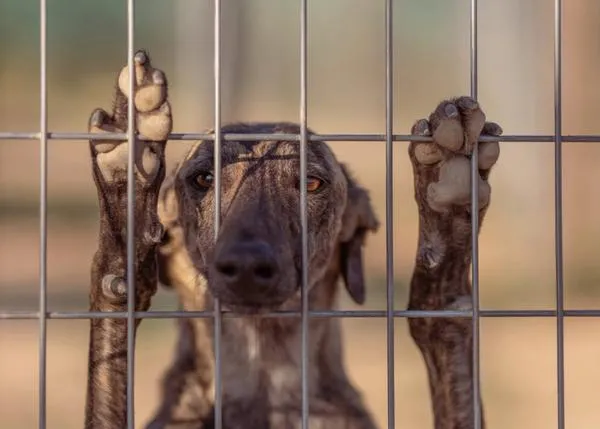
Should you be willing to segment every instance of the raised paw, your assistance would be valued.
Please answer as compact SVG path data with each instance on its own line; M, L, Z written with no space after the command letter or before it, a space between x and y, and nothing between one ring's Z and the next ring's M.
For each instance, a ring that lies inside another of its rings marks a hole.
M134 55L135 79L134 85L135 129L140 136L140 144L136 144L135 160L137 177L144 182L149 183L155 178L160 168L164 163L164 147L172 126L171 108L168 99L168 86L166 77L163 71L154 68L147 52L140 50ZM113 102L113 109L110 114L102 109L97 109L92 112L88 125L89 132L94 134L111 133L125 133L128 128L128 104L130 99L129 70L127 65L119 71ZM93 156L104 180L110 182L125 181L128 162L128 141L94 139L90 141Z
M163 236L163 229L158 216L157 207L159 191L165 176L165 145L172 126L171 112L167 96L167 82L163 72L153 68L146 52L140 51L135 54L135 97L130 97L128 67L123 68L118 75L111 114L102 109L95 109L89 117L88 129L91 134L97 134L90 141L93 176L99 200L99 227L98 248L91 263L90 311L123 312L127 310L129 299L133 298L135 311L148 311L158 283L156 250ZM122 428L127 426L127 417L126 360L128 349L127 335L135 334L141 321L137 319L132 333L124 319L106 319L90 320L89 369L85 429L94 429L110 427ZM124 133L128 128L128 102L134 102L135 111L134 124L140 136L135 142L133 183L128 182L129 141L109 139L105 133ZM128 185L133 185L135 192L131 201ZM130 233L134 236L132 253L129 246ZM129 269L129 261L133 262L133 274ZM130 283L134 286L132 298L129 287ZM130 220L134 220L132 230Z
M417 121L412 128L412 134L433 137L431 142L410 142L409 153L414 173L415 197L419 211L419 236L415 267L411 280L408 310L471 310L472 304L470 273L473 234L478 234L490 202L491 189L488 181L490 170L499 158L499 143L493 140L479 143L480 135L501 136L502 130L499 125L486 121L486 117L478 102L469 97L459 97L439 104L429 118ZM411 335L424 358L430 385L435 428L474 428L473 397L472 321L467 318L415 318L408 320ZM472 165L476 153L479 230L474 232L471 211ZM485 427L483 412L479 412L479 427Z
M481 135L499 136L503 131L498 124L486 121L485 115L478 102L470 97L460 97L447 101L442 101L428 119L418 120L413 126L411 132L416 135L432 136L433 142L410 142L409 151L415 175L416 196L420 203L424 202L435 212L446 213L453 209L463 209L470 211L471 191L471 159L474 149L477 148L479 177L478 178L478 199L480 210L489 204L491 189L488 181L489 171L499 158L499 142L485 142L477 143Z

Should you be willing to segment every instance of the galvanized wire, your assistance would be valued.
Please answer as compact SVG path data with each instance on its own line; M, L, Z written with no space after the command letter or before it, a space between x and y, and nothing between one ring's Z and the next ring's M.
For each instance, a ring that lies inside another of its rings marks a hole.
M562 0L555 0L554 57L554 110L555 132L555 248L556 282L557 362L557 421L559 429L564 429L565 425L564 392L564 293L563 270L564 266L563 255L562 204L562 141L561 137L562 131Z
M472 309L468 311L432 311L394 310L393 217L393 142L431 141L431 137L393 134L393 25L392 0L385 0L386 90L386 128L384 134L307 134L307 21L308 17L307 0L300 0L300 134L221 134L221 1L215 0L214 23L214 57L215 108L214 133L172 133L168 138L173 141L202 140L214 141L215 185L215 240L219 234L221 201L221 141L291 140L300 142L300 211L302 238L302 311L278 311L257 315L263 318L275 317L300 318L302 330L302 429L308 429L309 408L308 363L308 323L311 318L385 318L387 323L387 408L389 428L395 428L394 343L394 322L396 318L433 317L456 318L470 317L473 323L473 411L475 428L481 428L480 387L480 317L553 317L557 324L557 421L559 429L565 428L564 356L564 318L569 317L600 317L600 310L565 310L564 305L564 277L562 207L562 144L568 142L600 142L600 135L562 135L562 0L555 0L554 69L554 135L506 135L499 137L482 136L478 142L500 141L504 142L553 143L555 150L555 222L556 310L480 310L478 233L479 225L477 145L474 149L471 170L472 256ZM40 184L39 309L35 312L0 311L0 320L39 320L39 369L38 427L46 428L47 338L47 320L108 319L127 319L127 428L134 429L135 329L136 319L214 318L215 352L215 428L222 428L221 343L222 318L244 317L223 310L216 298L214 311L135 311L135 149L136 141L134 96L136 79L134 61L135 0L127 0L127 59L129 79L128 128L126 133L97 134L70 132L52 132L48 131L47 70L47 0L40 0L40 132L0 132L0 141L13 140L38 141L40 146ZM127 312L52 312L47 309L47 210L48 148L51 140L128 140L127 229ZM358 141L386 142L386 283L387 301L385 310L352 310L310 311L308 297L308 230L306 191L306 157L308 141ZM470 93L475 100L478 96L478 0L470 0Z
M134 394L135 346L135 320L134 316L135 308L135 282L136 278L135 271L135 155L136 134L135 107L136 74L134 62L135 0L127 0L127 43L129 84L128 119L127 139L129 144L128 151L127 190L127 425L128 429L134 429L135 425Z
M46 428L46 404L47 378L46 374L47 360L47 240L47 199L48 165L48 142L47 133L48 129L47 74L47 7L46 0L40 0L40 131L39 135L40 153L40 235L39 258L39 315L39 386L38 409L39 429Z
M222 171L221 158L221 99L221 0L215 0L214 7L214 168L215 202L214 235L214 239L216 243L220 229L221 217L221 175ZM221 339L222 335L222 325L221 304L219 299L215 297L214 302L214 343L215 365L215 402L214 407L215 425L215 429L221 429L223 424L222 419L222 347Z
M307 147L308 143L307 120L307 102L308 70L307 66L308 54L308 0L300 0L300 107L299 112L300 134L300 207L301 235L301 361L301 428L309 429L309 396L308 373L308 349L309 333L308 324L309 298L308 235L307 202Z
M386 211L385 215L386 233L386 322L387 332L386 343L387 349L387 416L389 429L395 428L395 374L394 325L395 321L393 317L394 307L394 271L393 206L394 202L393 185L394 170L393 155L393 78L394 74L393 59L393 15L392 0L385 0L385 39L386 61L385 79L386 85L385 108L386 140L385 144L386 168Z
M478 164L479 148L479 142L475 142L471 158L471 215L472 227L471 231L472 249L472 309L473 313L472 324L472 351L473 373L472 377L473 411L474 429L481 429L480 384L480 330L479 270L479 242L478 238L479 224L479 168ZM470 75L471 97L477 101L478 94L478 0L471 0L470 19Z
M366 133L357 133L349 134L338 133L334 134L312 134L307 137L308 142L318 141L333 142L383 142L387 140L386 134ZM251 133L245 134L221 133L221 141L300 141L300 136L296 134ZM109 133L97 134L70 132L47 132L47 140L106 140L121 141L128 138L126 133ZM550 135L528 135L513 135L491 136L484 135L479 138L479 142L510 142L533 143L555 143L556 138L554 134ZM190 133L173 133L168 135L168 140L177 141L196 141L201 140L212 141L216 140L214 134L188 132ZM36 141L40 139L40 132L0 132L0 142L4 140L29 140ZM600 135L561 135L561 142L580 143L600 143ZM394 134L391 140L395 142L431 142L433 137L427 136L404 134Z
M76 311L51 311L46 314L47 319L72 320L107 319L127 319L128 312ZM473 318L473 312L468 310L394 310L393 314L394 318ZM309 311L307 315L311 318L388 318L388 310L324 310L322 311ZM480 309L479 314L482 318L556 318L558 314L557 310L486 310ZM183 311L142 311L133 313L136 319L174 319L213 318L215 313L211 311ZM0 313L0 320L35 320L41 317L40 312L34 311L5 311ZM570 310L564 309L561 313L563 317L576 318L600 318L600 309L578 309ZM302 311L275 311L252 315L257 318L302 318ZM227 319L231 318L248 317L243 315L222 310L222 317Z

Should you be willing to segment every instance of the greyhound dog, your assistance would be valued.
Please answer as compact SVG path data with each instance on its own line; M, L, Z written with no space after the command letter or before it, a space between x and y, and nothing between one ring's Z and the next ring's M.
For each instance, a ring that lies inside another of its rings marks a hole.
M134 58L135 94L129 94L129 71L126 65L118 74L112 113L97 108L90 116L88 131L99 134L89 145L100 210L99 246L92 263L90 301L91 311L127 311L127 185L128 141L102 140L102 133L126 131L128 102L134 102L136 127L140 137L135 146L135 311L148 311L159 283L176 291L183 310L213 310L216 297L225 309L239 315L222 319L222 422L225 429L271 429L300 428L301 416L301 328L297 317L261 317L262 313L275 310L299 311L301 307L302 260L299 141L278 140L221 142L220 230L215 235L214 141L199 141L168 178L165 165L165 146L173 125L166 75L153 66L147 51L138 51ZM431 137L431 141L413 141L409 146L419 218L419 239L408 308L415 310L468 309L471 292L469 269L471 261L471 185L470 154L478 150L479 220L483 220L490 201L489 172L500 156L498 142L478 142L480 135L501 136L499 125L487 121L479 104L470 97L459 97L441 102L429 117L414 123L411 133ZM354 302L362 305L366 296L361 253L367 236L380 226L367 192L324 142L307 143L307 157L308 297L311 310L330 310L337 307L339 279ZM465 429L473 427L472 332L469 318L408 318L411 335L423 356L429 378L436 429ZM214 335L213 318L179 319L179 339L174 358L162 381L162 402L147 428L214 428ZM311 428L375 429L374 420L345 371L339 318L312 318L309 322L308 368L309 422ZM125 319L103 318L91 320L85 428L123 428L127 423L127 323ZM300 125L284 122L226 124L220 132L239 134L299 134Z

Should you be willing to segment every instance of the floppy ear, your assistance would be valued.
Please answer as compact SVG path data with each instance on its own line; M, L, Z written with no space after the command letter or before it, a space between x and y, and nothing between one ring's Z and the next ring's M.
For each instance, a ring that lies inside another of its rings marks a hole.
M347 205L342 220L342 226L339 238L340 246L340 263L341 273L347 290L352 299L358 304L363 304L366 298L363 263L362 250L367 233L378 231L379 223L372 206L368 192L357 183L351 175L346 166L342 164L342 168L348 183Z

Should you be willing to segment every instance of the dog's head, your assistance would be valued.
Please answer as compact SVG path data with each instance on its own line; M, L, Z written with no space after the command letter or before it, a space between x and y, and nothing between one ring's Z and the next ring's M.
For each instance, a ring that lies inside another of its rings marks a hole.
M186 246L197 270L207 278L210 290L226 306L238 311L253 312L277 308L297 297L301 288L302 244L300 206L300 174L299 141L263 141L259 142L223 141L221 145L221 202L219 233L215 241L215 211L214 144L205 140L194 147L177 172L175 184L181 224L185 233ZM378 223L365 190L358 186L325 143L311 141L307 146L307 168L308 286L313 287L325 274L335 254L341 256L339 263L348 292L356 302L362 303L365 297L362 261L362 247L366 233L378 229ZM299 126L291 124L235 124L223 127L222 133L299 133Z

